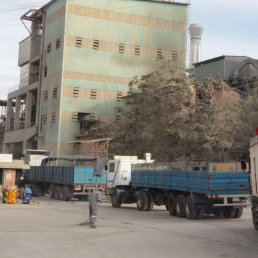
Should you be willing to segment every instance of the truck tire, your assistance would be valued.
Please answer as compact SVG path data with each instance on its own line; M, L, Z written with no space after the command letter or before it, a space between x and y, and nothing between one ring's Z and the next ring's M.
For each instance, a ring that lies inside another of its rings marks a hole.
M56 200L60 200L60 196L61 188L58 184L55 188L55 198Z
M140 191L139 193L138 191L137 198L137 206L138 210L143 211L147 211L149 206L149 202L148 193L144 191Z
M113 209L114 208L120 208L121 206L121 201L118 196L117 193L118 192L114 192L111 197L111 201Z
M148 211L152 211L154 206L154 197L152 193L150 192L148 193L149 199L149 203L147 211L148 209Z
M50 185L50 198L53 199L55 198L55 185Z
M184 195L182 194L178 194L176 200L177 198L176 209L176 216L182 218L186 217L185 216L185 209L186 199Z
M239 207L241 208L236 208L236 213L234 217L235 218L241 218L241 217L243 214L243 207Z
M228 218L234 218L236 214L236 208L232 207L225 207L223 211L225 217Z
M191 195L189 195L186 197L185 206L185 215L187 219L197 219L198 217L198 211L195 206L192 199Z
M64 200L68 202L71 201L71 200L73 196L73 187L71 186L66 185L64 186L63 187L63 193L64 197L63 195Z
M171 193L168 196L167 204L167 208L169 213L169 215L173 216L176 215L176 206L177 200L175 194Z
M258 230L258 214L254 211L255 209L253 206L252 211L252 218L253 224L255 229Z
M215 216L216 217L218 218L223 216L223 209L221 208L217 208L216 210L215 208L213 212Z
M65 199L64 186L60 186L60 190L59 194L60 200L63 200L64 202Z

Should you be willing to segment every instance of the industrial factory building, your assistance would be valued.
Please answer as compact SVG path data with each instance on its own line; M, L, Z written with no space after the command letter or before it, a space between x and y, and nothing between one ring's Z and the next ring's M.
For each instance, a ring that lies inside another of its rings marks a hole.
M23 20L31 21L31 35L20 43L19 64L21 71L20 85L18 89L8 95L6 127L4 141L4 151L19 156L25 148L40 149L49 149L55 154L80 154L80 147L76 142L81 135L87 134L87 130L93 125L107 122L120 118L115 108L122 104L120 99L128 93L128 84L133 77L147 74L155 69L160 62L167 59L176 67L185 67L186 36L187 28L187 4L179 2L132 0L53 0L38 10L30 10L22 16Z
M194 71L196 80L201 81L205 80L208 77L212 77L215 79L221 79L231 86L235 88L240 90L244 90L244 86L248 85L252 86L253 83L257 82L258 76L258 60L253 59L245 56L220 56L215 58L207 60L194 64Z

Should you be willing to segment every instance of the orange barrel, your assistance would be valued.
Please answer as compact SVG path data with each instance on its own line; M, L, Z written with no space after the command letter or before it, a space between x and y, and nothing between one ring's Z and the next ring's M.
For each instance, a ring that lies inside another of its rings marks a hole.
M8 189L7 202L7 204L16 204L16 196L17 192L16 189L12 188L10 189Z

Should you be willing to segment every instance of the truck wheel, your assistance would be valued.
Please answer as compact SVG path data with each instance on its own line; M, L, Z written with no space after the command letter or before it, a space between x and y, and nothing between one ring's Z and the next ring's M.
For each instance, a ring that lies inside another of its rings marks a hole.
M153 194L149 192L148 194L149 196L149 202L148 209L146 210L151 211L152 211L154 206L154 198Z
M55 189L55 199L60 200L60 196L61 188L60 186L56 186Z
M176 215L176 208L177 200L175 194L171 193L168 196L167 204L167 208L170 215L172 216Z
M221 208L216 208L218 209L214 209L213 214L214 212L215 217L218 217L216 218L221 217L223 216L223 209Z
M138 210L142 211L146 211L148 210L149 202L148 193L144 191L142 191L138 193L137 196L137 206Z
M176 199L177 199L176 208L176 215L177 217L181 217L181 218L185 217L185 209L186 199L184 195L183 194L179 194Z
M232 207L225 207L223 211L224 212L224 216L227 218L234 218L236 214L236 208Z
M70 202L73 196L73 187L65 185L63 188L63 193L64 197L63 195L64 200L68 202L69 200Z
M60 186L60 190L59 194L60 200L65 200L64 186Z
M50 185L50 197L51 199L55 198L55 185Z
M195 208L191 195L188 195L186 199L185 206L185 215L187 219L197 219L198 217L198 210Z
M112 193L111 199L112 207L115 208L120 208L121 206L121 201L118 196L116 192L113 194Z
M252 208L252 218L253 224L255 229L258 230L258 214L253 210L256 208Z
M239 207L241 208L236 208L236 213L234 217L235 218L241 218L241 217L243 214L243 207Z

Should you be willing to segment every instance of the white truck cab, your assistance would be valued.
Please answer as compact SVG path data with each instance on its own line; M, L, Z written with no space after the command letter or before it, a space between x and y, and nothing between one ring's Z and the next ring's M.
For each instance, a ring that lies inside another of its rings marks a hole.
M107 186L107 191L106 193L111 196L112 200L112 203L113 207L119 206L120 208L121 204L117 200L117 193L124 190L128 188L130 188L131 178L131 165L134 164L147 163L151 163L155 160L151 160L151 156L150 152L145 154L145 159L140 159L139 160L137 156L114 156L114 159L109 161L108 165ZM132 203L130 201L130 197L126 199L128 199L128 203Z
M147 163L154 162L150 160L151 155L147 153L145 155L145 159L140 159L139 160L137 156L114 156L114 160L110 160L108 166L107 184L107 188L110 188L118 186L129 186L131 179L131 165L134 164Z

